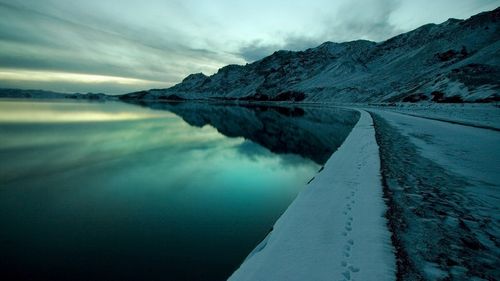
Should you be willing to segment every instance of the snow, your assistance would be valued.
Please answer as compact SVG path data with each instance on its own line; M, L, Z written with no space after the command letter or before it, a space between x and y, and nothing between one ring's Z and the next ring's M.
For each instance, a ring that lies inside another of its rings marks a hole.
M498 106L490 104L448 104L426 103L400 103L393 106L364 106L364 108L372 108L401 113L422 117L439 120L478 127L491 128L489 129L500 130L500 109Z
M405 114L372 108L368 110L374 114L377 136L381 148L380 152L385 181L390 192L389 207L392 211L391 224L397 242L398 256L407 257L406 266L399 264L406 271L401 273L405 280L472 280L477 279L494 280L498 275L498 259L500 252L497 242L500 238L500 199L497 194L500 187L500 175L498 171L500 164L500 131L457 124L452 114L444 114L454 123L428 119L409 114L412 110L406 110ZM485 123L477 115L473 122ZM425 111L416 113L425 115ZM463 117L456 115L459 120Z
M228 280L390 280L395 280L395 258L385 216L385 206L382 196L379 153L371 117L367 112L361 111L360 119L338 151L328 160L323 169L298 196L286 211L278 220L269 234L247 258Z
M495 280L500 252L497 242L500 238L500 200L498 196L500 160L499 109L491 105L422 105L364 107L374 118L375 130L369 115L362 109L360 120L338 151L332 155L325 166L276 223L272 231L255 249L229 280L394 280L397 276L402 280ZM374 140L375 135L381 151Z
M484 129L452 124L445 122L420 118L401 114L384 112L381 116L401 131L405 135L410 137L411 141L419 147L421 155L456 173L473 180L485 182L489 185L500 187L500 174L497 169L500 167L500 149L495 149L500 142L500 133ZM380 114L380 111L374 111Z

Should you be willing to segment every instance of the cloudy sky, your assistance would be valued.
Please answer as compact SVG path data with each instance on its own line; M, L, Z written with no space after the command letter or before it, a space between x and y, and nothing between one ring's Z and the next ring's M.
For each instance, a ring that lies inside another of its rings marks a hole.
M200 72L212 74L225 64L242 64L257 60L279 49L298 50L316 46L325 41L339 42L358 39L381 41L429 22L440 23L451 17L465 18L482 11L493 9L500 5L500 0L286 0L141 0L0 0L0 88L32 88L68 92L104 92L116 94L142 89L167 87L179 82L188 74Z

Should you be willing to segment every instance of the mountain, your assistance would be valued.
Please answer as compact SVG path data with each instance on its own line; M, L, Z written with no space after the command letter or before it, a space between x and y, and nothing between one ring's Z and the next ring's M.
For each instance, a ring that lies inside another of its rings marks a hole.
M101 93L89 93L85 94L77 93L71 94L40 90L33 90L11 89L0 89L0 98L22 98L45 99L79 99L100 100L113 98L114 97Z
M207 76L201 73L188 75L181 83L167 89L155 89L122 95L121 99L146 100L220 99L225 100L287 101L332 102L385 102L404 101L413 102L425 100L440 102L484 102L500 100L500 34L499 29L500 7L492 11L481 13L466 20L450 19L440 24L429 24L379 43L363 40L340 43L326 42L317 47L301 51L278 51L267 57L247 65L229 65L219 69L217 73L211 76Z

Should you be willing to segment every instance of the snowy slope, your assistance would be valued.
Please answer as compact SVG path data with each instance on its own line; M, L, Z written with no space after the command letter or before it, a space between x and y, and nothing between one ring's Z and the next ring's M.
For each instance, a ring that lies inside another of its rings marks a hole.
M498 242L500 238L500 200L498 196L500 185L500 151L498 147L500 140L500 132L494 130L479 128L423 118L382 110L369 109L374 115L376 133L380 148L381 162L389 208L389 220L398 257L398 273L402 280L498 280L499 276L500 249Z
M209 77L200 73L191 75L172 88L137 92L123 96L124 99L183 99L270 100L316 101L327 102L410 101L433 100L438 102L477 101L498 101L500 97L500 33L499 29L500 15L500 8L493 11L476 15L466 20L451 19L441 24L427 24L415 30L379 43L363 40L341 43L326 42L318 47L299 52L279 51L263 59L247 65L230 65L222 68L215 74Z
M251 253L229 280L301 280L366 280L395 280L395 259L385 216L385 206L382 196L379 155L372 120L368 113L363 111L358 122L339 150L329 159L324 168L306 188L298 196L276 223L273 229L263 242Z

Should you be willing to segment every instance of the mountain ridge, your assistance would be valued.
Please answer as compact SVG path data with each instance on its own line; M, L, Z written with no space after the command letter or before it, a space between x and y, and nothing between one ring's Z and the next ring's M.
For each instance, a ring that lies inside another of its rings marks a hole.
M219 69L217 73L209 76L200 73L188 75L182 82L168 89L155 89L122 95L121 99L171 99L175 100L200 99L275 101L345 102L382 102L405 101L415 102L425 100L439 102L483 102L500 100L500 33L499 29L500 7L492 11L480 13L465 20L450 19L440 24L427 24L379 43L366 40L358 40L340 43L326 42L316 47L301 51L290 51L280 50L260 60L244 65L228 65Z

